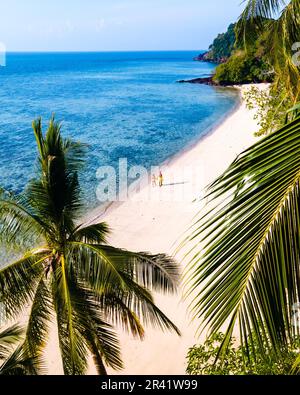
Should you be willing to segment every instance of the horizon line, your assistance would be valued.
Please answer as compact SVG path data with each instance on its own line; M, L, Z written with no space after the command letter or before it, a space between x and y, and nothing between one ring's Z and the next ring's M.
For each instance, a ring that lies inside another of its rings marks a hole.
M109 53L130 52L134 53L141 52L199 52L206 51L206 49L160 49L158 50L153 49L149 50L73 50L20 50L14 50L6 51L7 54L14 53Z

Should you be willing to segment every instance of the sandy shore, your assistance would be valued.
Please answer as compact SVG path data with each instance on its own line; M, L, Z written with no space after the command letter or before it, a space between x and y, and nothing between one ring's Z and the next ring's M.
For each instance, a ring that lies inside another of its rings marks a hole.
M94 211L86 218L87 222L94 222L105 221L110 225L112 232L110 243L116 246L136 251L149 251L153 253L163 252L172 255L201 207L199 199L203 196L203 192L206 186L225 170L228 165L236 158L238 154L256 141L254 133L257 129L257 125L253 118L254 112L248 110L242 100L240 106L220 125L211 133L192 148L179 155L167 165L162 167L165 184L163 188L154 188L150 185L146 185L138 192L133 194L133 198L121 204L116 204L110 207L103 216L103 208ZM155 295L155 300L157 304L176 324L182 332L181 338L172 333L164 333L150 327L146 328L146 339L142 342L134 339L120 331L121 346L125 368L120 374L143 375L185 374L186 362L186 356L189 348L200 341L195 336L199 321L191 322L188 305L182 298L183 289L180 289L177 296L170 296ZM54 350L58 340L52 335L51 340L47 347L46 358L49 364L48 371L52 374L62 374L61 365L58 354ZM182 270L186 264L182 252L176 255L176 259L180 262ZM239 88L242 94L249 86ZM96 370L91 366L89 373L94 374Z

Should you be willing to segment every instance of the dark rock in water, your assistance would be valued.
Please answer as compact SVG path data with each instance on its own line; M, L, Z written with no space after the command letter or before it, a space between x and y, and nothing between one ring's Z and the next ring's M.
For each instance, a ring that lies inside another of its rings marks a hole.
M187 80L179 80L178 83L184 83L197 84L201 84L213 86L217 86L218 84L213 81L213 76L209 76L211 77L206 77L198 78Z
M202 54L200 54L192 59L194 60L194 61L210 63L216 64L220 64L225 63L228 61L228 57L215 57L211 55L211 52L206 52Z
M200 54L192 59L195 61L201 61L199 62L203 61L206 61L206 58L207 52Z

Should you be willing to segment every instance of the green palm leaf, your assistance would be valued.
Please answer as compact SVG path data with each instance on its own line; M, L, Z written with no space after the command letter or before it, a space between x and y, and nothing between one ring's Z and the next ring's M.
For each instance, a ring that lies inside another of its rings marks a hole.
M0 375L31 375L35 374L42 369L42 364L40 359L35 356L28 356L27 350L22 346L15 347L15 344L21 341L23 336L24 330L18 324L8 328L0 333L0 358L2 365L0 362Z
M292 103L296 103L299 99L300 92L299 73L299 69L292 60L293 51L292 50L293 44L299 41L300 19L300 4L298 0L285 1L283 0L246 0L246 6L236 27L237 39L238 42L244 42L246 48L253 42L253 38L256 37L258 32L266 37L265 46L267 46L266 51L270 65L274 68L275 78L275 87L283 86L286 94L290 99Z
M143 252L137 253L105 245L100 247L104 255L117 264L125 265L126 269L130 271L136 282L149 289L161 292L170 293L176 293L180 277L178 267L173 258L170 257L164 254L153 255L149 253Z
M14 375L18 376L29 375L33 375L37 374L37 371L41 371L41 361L36 357L28 357L27 352L22 348L24 347L18 346L15 350L5 361L0 367L0 375L4 375L9 376Z
M300 118L297 119L276 132L265 138L240 155L227 171L210 186L208 195L211 201L217 200L218 204L207 214L197 222L189 241L193 243L189 282L192 293L196 293L193 305L195 316L203 316L203 324L215 333L230 319L223 345L220 352L224 353L236 325L239 324L241 339L246 345L255 337L262 347L264 341L278 353L283 345L291 344L293 337L299 334L299 328L294 326L292 322L294 304L299 302L300 280L300 236L299 232L300 164Z
M166 292L170 292L175 291L176 284L178 280L178 268L174 261L164 255L158 255L154 256L146 253L134 253L104 245L92 245L81 242L71 242L73 249L72 253L78 260L78 276L85 282L101 297L107 295L115 295L119 298L119 292L122 295L130 294L131 298L127 299L128 303L131 300L133 308L128 304L128 308L142 320L147 325L151 324L163 330L173 330L180 335L178 328L154 305L152 297L147 289L154 289Z
M20 313L33 299L39 278L43 270L42 263L46 258L45 252L26 255L24 257L17 261L0 270L0 303L2 303L4 307L4 312L7 318L9 319L17 317Z
M54 274L52 284L52 296L57 317L57 324L60 347L62 355L64 371L65 375L83 375L87 367L87 351L85 339L82 335L82 323L78 318L76 312L76 302L72 296L71 291L72 284L69 278L68 271L69 271L68 264L63 255L61 258L61 265L56 268Z
M8 247L13 250L25 248L30 248L34 243L38 243L44 233L45 223L32 212L31 208L25 198L15 196L12 194L1 190L0 195L0 244L7 248Z
M98 302L105 313L105 315L113 325L121 328L125 331L138 338L143 339L145 334L145 330L139 317L143 317L143 312L146 308L142 308L143 302L129 292L123 292L118 289L114 290L97 296Z
M10 352L11 347L17 342L21 340L23 332L23 329L18 325L14 325L1 332L0 333L0 359L3 359L7 357L9 352Z
M99 374L106 374L106 371L104 363L116 370L120 370L123 366L121 358L119 342L117 337L111 325L103 320L103 316L107 316L105 310L101 308L96 295L92 292L83 284L79 284L74 274L70 274L71 278L71 285L70 292L77 319L80 324L83 336L95 362Z
M51 295L51 291L48 283L44 278L44 272L36 289L33 301L31 308L29 319L27 326L26 334L25 347L28 351L30 356L40 355L47 341L49 327L49 323L52 317L53 311L53 307Z
M97 224L93 224L89 226L85 227L81 225L75 229L74 233L70 236L70 240L75 241L81 241L88 244L99 244L106 243L107 241L107 237L110 233L108 225L105 223L99 223Z

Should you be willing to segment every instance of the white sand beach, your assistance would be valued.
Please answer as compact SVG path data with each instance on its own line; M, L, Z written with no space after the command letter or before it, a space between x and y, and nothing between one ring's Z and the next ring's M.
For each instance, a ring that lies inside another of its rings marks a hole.
M102 209L93 211L87 218L87 222L93 222L105 221L110 225L112 232L110 243L116 246L136 251L148 251L155 253L161 252L172 255L200 208L199 200L206 186L225 170L228 165L236 158L238 154L255 142L254 132L257 131L257 125L253 118L254 112L247 109L243 100L238 108L220 125L206 137L199 141L195 146L179 155L168 164L162 167L165 185L161 188L144 187L129 201L114 205L102 216ZM173 333L165 333L150 327L146 328L146 336L143 342L134 339L120 331L121 346L125 369L119 374L140 375L150 375L185 374L187 352L190 347L199 342L195 335L199 321L191 322L188 305L182 298L183 289L180 289L178 295L168 296L156 295L155 300L157 304L170 319L178 326L182 333L181 338ZM59 357L54 355L55 339L52 338L51 342L47 347L47 355L49 374L62 374ZM182 258L183 252L175 256L183 268L186 263ZM91 367L89 373L94 375L95 369ZM242 92L250 86L239 88ZM109 370L110 374L116 373Z

